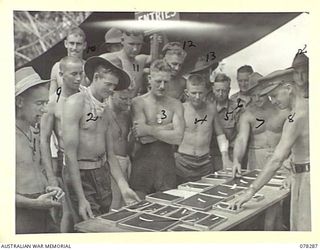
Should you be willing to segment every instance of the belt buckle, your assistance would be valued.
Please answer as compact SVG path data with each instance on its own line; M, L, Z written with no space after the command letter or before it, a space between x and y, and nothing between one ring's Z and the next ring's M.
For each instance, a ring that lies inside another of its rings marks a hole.
M305 172L310 172L310 167L309 163L305 165Z

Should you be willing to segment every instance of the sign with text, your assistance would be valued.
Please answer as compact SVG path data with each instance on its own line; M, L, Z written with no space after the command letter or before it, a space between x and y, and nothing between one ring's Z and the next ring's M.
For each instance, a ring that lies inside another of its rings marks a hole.
M154 21L173 20L180 20L180 17L178 12L135 12L135 19L137 20Z

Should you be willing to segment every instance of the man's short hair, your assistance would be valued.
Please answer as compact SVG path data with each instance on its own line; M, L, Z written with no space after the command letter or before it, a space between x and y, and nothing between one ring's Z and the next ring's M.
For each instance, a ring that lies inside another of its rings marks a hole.
M168 53L169 54L174 54L176 55L185 57L187 53L186 52L183 48L182 44L179 42L169 42L163 47L162 51L164 55Z
M218 73L215 78L214 82L226 82L230 83L231 81L230 76L229 78L226 74L222 73Z
M81 36L83 39L83 41L86 41L86 36L84 32L81 28L77 27L73 27L67 31L67 33L66 40L70 35Z
M72 56L66 56L62 58L59 63L59 68L61 72L62 72L67 68L69 63L75 63L73 64L78 63L83 64L83 62L80 58Z
M254 72L252 66L248 65L245 65L241 66L239 69L238 67L237 73L247 73L252 74Z
M144 33L142 31L129 29L123 29L121 30L122 32L122 36L126 35L127 36L142 36L142 38L144 37Z
M187 84L187 88L189 88L191 86L201 86L205 87L206 86L206 82L202 75L196 74L192 74L188 76L186 84Z
M151 64L150 69L150 73L155 72L165 72L170 73L171 76L171 69L169 65L162 59L158 59L156 60Z

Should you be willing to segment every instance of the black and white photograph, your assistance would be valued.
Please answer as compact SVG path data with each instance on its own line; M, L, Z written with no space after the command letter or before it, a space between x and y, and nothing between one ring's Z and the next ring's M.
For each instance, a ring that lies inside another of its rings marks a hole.
M310 13L305 11L285 12L247 12L107 11L58 11L19 9L12 12L14 37L15 135L15 198L9 202L15 202L15 234L36 234L136 232L175 232L242 231L313 231L313 211L311 207L310 159L309 144L309 27Z

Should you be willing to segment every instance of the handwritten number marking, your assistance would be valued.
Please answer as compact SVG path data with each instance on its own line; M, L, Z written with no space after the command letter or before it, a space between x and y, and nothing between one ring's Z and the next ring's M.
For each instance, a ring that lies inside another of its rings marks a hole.
M58 87L56 91L57 97L56 103L57 101L58 103L61 93L61 87Z
M257 118L256 119L258 122L262 122L255 128L258 128L264 124L266 122L264 121L266 120Z
M90 117L86 120L86 122L91 121L96 121L98 118L98 116L94 118L93 114L91 112L86 115Z

